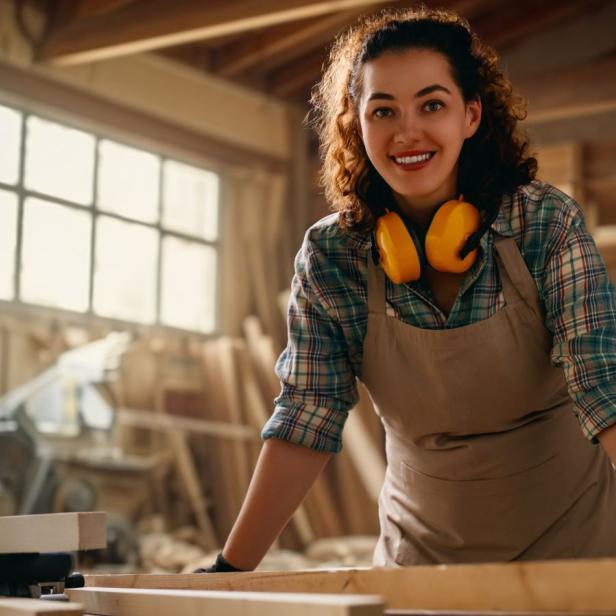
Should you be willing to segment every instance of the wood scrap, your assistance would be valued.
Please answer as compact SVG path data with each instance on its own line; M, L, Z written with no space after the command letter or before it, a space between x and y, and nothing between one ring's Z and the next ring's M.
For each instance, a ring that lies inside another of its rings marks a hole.
M139 544L141 560L143 568L148 571L175 573L182 572L186 566L199 561L204 558L204 551L198 547L190 543L176 539L167 533L150 533L139 536ZM193 572L196 567L192 567L188 572Z
M0 616L79 616L83 615L83 605L72 602L44 601L39 599L19 598L0 598Z
M383 596L389 609L410 610L436 610L528 612L583 612L587 614L603 614L616 611L616 559L538 561L495 564L471 564L428 566L388 569L369 569L291 572L259 572L209 575L157 576L87 576L87 586L112 586L120 588L160 588L278 592L376 594Z
M291 614L298 616L382 616L384 604L380 598L369 596L307 595L283 593L272 593L185 591L106 588L82 588L68 591L72 600L82 602L86 611L104 616L137 616L141 614L151 616L168 616L168 614L219 614L223 613L227 616L287 616Z
M214 505L212 512L216 526L221 537L227 537L238 514L246 492L253 463L254 450L260 443L259 431L242 420L243 401L233 354L232 342L227 339L223 341L213 339L205 342L201 348L203 376L207 401L211 418L250 432L256 439L250 443L217 439L208 439L202 450L204 461L207 471L204 475L204 480L208 485Z
M313 568L364 567L370 567L372 563L372 558L378 540L378 536L371 536L351 535L353 536L319 539L306 548L305 553L306 558L311 562Z
M190 418L186 417L155 414L150 411L125 408L120 408L115 411L118 424L165 432L170 429L180 429L185 432L241 441L259 441L259 433L251 427L233 423Z
M182 484L191 506L197 524L203 535L202 541L205 549L216 549L219 545L209 514L197 471L194 464L185 433L179 430L170 430L168 434L168 438L175 455L175 460L182 479Z
M241 426L245 429L251 430L260 441L258 431L248 426L242 425L243 421L242 414L243 400L235 353L234 341L227 337L222 337L215 341L219 371L221 376L220 385L225 402L226 418L232 425ZM252 453L247 447L245 443L235 442L227 445L229 462L226 466L226 474L234 491L234 517L238 514L249 484L253 464Z
M205 549L215 549L219 544L210 516L199 475L197 471L188 439L185 432L175 425L160 436L165 438L173 453L173 457L180 481L180 485L198 527L202 534L202 544ZM179 410L168 406L168 394L173 391L180 391L184 388L189 391L202 388L200 373L188 372L185 376L180 368L179 372L174 363L184 367L189 366L194 369L194 364L188 356L184 362L180 356L174 355L174 361L170 361L171 351L163 344L160 349L156 349L156 362L157 378L154 387L154 415L159 421L164 421L163 417L170 417L169 411L175 412L174 419ZM164 449L162 442L158 444L158 449Z
M74 513L43 514L0 517L0 553L21 553L42 552L75 551L105 548L107 543L106 528L106 512L80 512Z

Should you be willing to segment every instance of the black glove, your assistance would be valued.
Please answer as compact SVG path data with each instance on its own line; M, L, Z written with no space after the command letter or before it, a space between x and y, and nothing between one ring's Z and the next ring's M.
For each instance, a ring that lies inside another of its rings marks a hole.
M199 568L194 571L194 573L210 573L233 572L242 572L243 570L236 568L226 561L222 555L222 553L219 553L214 564L206 568Z

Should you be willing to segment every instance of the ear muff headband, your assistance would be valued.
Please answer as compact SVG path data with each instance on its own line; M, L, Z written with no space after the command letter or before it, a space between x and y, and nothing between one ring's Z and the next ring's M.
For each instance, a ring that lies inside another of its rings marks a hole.
M390 279L397 284L419 279L426 266L426 261L435 269L442 272L460 273L469 269L476 259L477 250L470 251L462 260L459 255L471 234L478 230L481 221L479 211L461 197L460 200L451 200L442 205L435 213L429 225L424 242L420 238L408 219L400 212L389 212L377 220L375 231L375 239L378 247L382 267Z

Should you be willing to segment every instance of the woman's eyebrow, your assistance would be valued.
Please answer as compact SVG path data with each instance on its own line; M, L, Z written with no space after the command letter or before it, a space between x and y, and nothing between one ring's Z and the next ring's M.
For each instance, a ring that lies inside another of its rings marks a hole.
M451 95L451 91L443 85L437 84L433 84L422 89L415 94L413 98L420 98L436 91L441 91ZM374 100L395 100L394 96L390 94L382 92L374 92L368 98L367 102Z
M394 100L395 98L393 95L381 92L373 92L369 97L367 102L377 99Z
M451 95L451 91L446 87L439 84L433 84L422 89L415 94L415 98L419 98L426 95L430 94L436 91L442 91L447 93Z

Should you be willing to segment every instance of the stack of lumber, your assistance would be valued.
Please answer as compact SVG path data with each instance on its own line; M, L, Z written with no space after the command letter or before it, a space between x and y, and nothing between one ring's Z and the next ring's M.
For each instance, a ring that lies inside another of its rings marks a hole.
M116 392L121 408L118 414L118 442L125 451L132 453L169 455L173 467L171 473L187 515L183 516L171 511L162 494L158 499L162 513L170 519L169 528L194 523L202 533L201 547L207 552L222 545L238 514L261 446L260 431L274 409L273 401L281 389L274 370L279 351L271 337L265 334L258 317L248 317L244 322L244 337L220 337L198 342L190 341L142 340L133 345L122 361L120 385ZM301 551L317 539L356 535L378 535L377 499L384 478L385 466L382 428L365 390L360 386L360 402L349 414L343 438L343 451L332 459L281 536L278 547Z
M297 611L289 605L286 614L398 614L434 616L471 615L511 616L566 615L616 614L616 559L597 560L570 560L527 563L443 565L387 569L239 573L229 574L91 576L86 579L87 589L71 591L71 599L92 606L110 605L120 589L127 593L139 589L135 596L147 595L154 589L166 589L168 596L183 597L186 602L191 594L225 592L239 601L256 593L261 594L264 600L301 593L307 605L311 604L310 597L324 601L331 596L378 599L379 606L366 611L337 611L323 605L322 611ZM119 616L121 612L105 609L95 613ZM261 614L247 607L244 613Z

